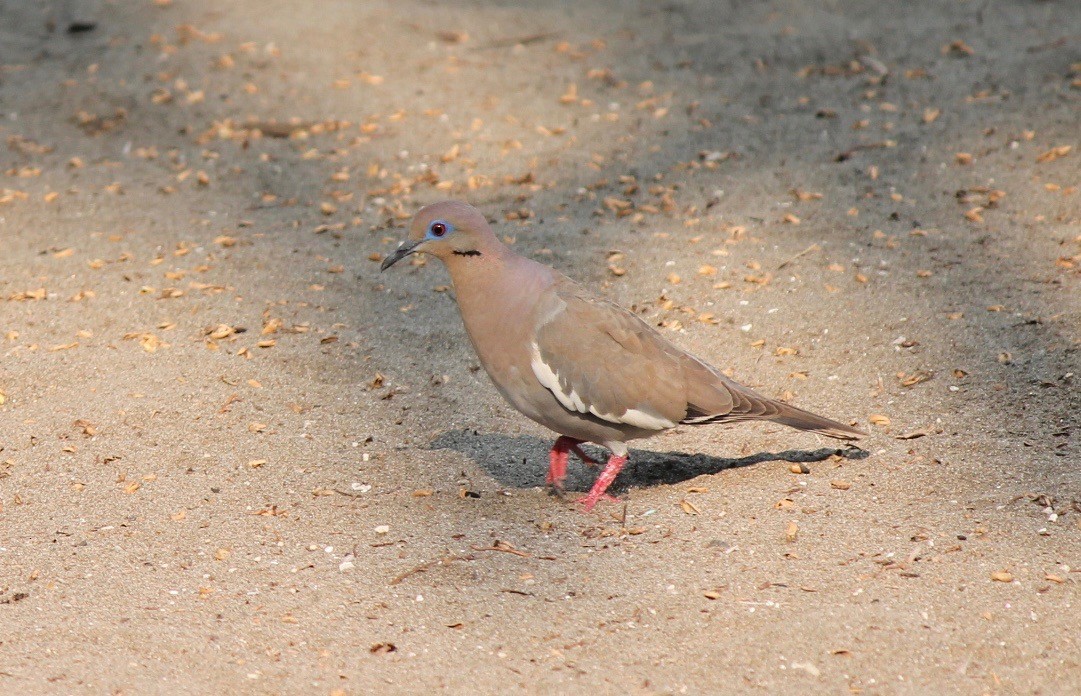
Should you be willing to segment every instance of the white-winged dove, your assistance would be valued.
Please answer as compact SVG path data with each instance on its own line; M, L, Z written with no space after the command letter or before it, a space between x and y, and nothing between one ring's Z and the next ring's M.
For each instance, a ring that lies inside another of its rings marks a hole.
M634 314L610 302L595 297L556 270L519 255L498 240L481 212L462 202L448 201L426 206L413 218L407 239L381 263L383 271L410 254L422 252L441 258L450 273L464 325L480 360L499 392L521 413L561 435L551 449L547 482L561 490L570 451L588 463L595 463L578 448L583 441L603 445L612 455L583 502L589 510L601 499L628 459L627 441L652 436L676 426L766 420L840 439L857 439L864 432L764 396L733 381L699 359L676 347Z

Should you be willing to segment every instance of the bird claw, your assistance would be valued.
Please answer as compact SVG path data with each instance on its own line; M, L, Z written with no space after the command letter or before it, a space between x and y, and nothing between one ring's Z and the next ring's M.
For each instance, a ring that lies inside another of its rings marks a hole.
M603 499L607 503L619 503L620 499L607 493L603 493L598 496L594 496L587 494L574 501L575 504L583 506L588 512Z
M550 476L546 481L545 488L550 494L563 499L565 492L563 480L553 480Z
M583 505L586 512L591 511L596 504L598 502L602 500L608 502L614 502L618 503L623 501L611 494L603 493L598 496L596 496L590 493L574 501L577 504Z

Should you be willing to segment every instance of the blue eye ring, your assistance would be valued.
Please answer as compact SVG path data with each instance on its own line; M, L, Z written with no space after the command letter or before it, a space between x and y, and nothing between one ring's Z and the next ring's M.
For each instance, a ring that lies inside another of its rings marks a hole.
M428 228L428 236L434 238L442 238L452 229L449 224L441 220L431 222Z

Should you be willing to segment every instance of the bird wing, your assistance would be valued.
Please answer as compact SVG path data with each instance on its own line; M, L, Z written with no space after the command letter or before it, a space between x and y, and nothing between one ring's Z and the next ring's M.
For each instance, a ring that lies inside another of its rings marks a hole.
M681 362L683 354L638 317L615 304L591 296L563 277L539 299L534 342L531 346L531 367L537 379L565 409L595 416L609 422L647 430L662 430L673 427L687 415L686 387Z
M678 424L699 425L756 420L766 420L840 439L855 439L865 434L857 429L765 396L733 381L700 359L679 349L634 314L610 302L593 297L566 278L561 278L540 297L530 357L533 374L564 408L617 424L647 430L665 430Z

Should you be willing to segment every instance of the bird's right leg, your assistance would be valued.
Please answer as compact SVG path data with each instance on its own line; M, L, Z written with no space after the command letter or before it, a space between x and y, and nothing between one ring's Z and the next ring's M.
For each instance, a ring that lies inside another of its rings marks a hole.
M609 459L605 467L596 480L593 486L587 495L576 501L583 505L586 511L590 511L598 501L603 499L618 502L618 499L605 492L618 475L628 460L628 456L613 453Z
M556 441L550 451L550 461L548 473L546 479L546 483L558 491L562 491L566 475L569 453L573 451L580 456L582 456L578 446L583 441L561 435Z

